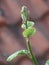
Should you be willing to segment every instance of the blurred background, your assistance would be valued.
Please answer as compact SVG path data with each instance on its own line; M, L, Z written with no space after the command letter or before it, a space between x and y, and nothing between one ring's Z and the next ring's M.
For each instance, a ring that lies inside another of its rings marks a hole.
M22 32L23 30L21 28L22 20L20 14L21 7L24 5L26 5L29 11L30 11L29 16L29 20L31 20L35 22L35 27L37 31L35 35L30 37L30 39L32 50L36 57L39 65L45 65L46 60L48 60L49 58L49 0L0 0L0 65L33 65L32 62L28 57L24 56L20 56L14 59L12 62L8 63L6 60L8 56L17 51L23 49L27 49L26 44L26 42L23 36L22 37Z

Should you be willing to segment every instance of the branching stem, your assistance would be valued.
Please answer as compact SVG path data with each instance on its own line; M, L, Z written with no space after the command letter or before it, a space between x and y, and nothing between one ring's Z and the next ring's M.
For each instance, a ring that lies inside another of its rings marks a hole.
M33 53L32 52L32 51L29 40L28 38L26 39L28 51L30 52L30 58L31 58L33 63L35 64L33 65L38 65L37 61Z

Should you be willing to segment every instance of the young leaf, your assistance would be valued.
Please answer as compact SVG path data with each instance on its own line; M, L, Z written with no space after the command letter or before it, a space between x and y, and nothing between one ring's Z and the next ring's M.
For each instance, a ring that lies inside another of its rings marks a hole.
M7 61L10 62L11 61L16 57L20 55L25 55L29 54L29 51L27 50L19 50L19 51L14 53L7 58Z
M49 60L47 60L45 64L45 65L49 65Z
M23 6L21 10L21 16L24 22L26 22L28 17L28 13L27 8L26 6Z
M27 21L27 26L28 28L34 26L34 22L30 21ZM26 29L26 25L23 23L21 26L21 28Z
M21 28L26 29L26 25L24 23L23 25L22 23Z
M34 22L32 21L27 21L27 26L30 27L34 26Z
M24 37L28 37L35 34L36 30L35 28L30 27L24 31L23 34Z

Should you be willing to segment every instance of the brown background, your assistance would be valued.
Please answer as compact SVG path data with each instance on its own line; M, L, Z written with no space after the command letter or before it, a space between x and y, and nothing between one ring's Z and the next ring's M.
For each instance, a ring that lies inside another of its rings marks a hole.
M29 11L30 11L29 16L30 19L28 20L32 20L35 21L35 27L37 31L35 35L33 36L31 36L30 40L32 49L38 61L39 65L44 65L47 59L49 59L49 0L28 0L30 1L26 0L3 0L5 1L1 0L0 1L0 7L3 11L4 13L3 17L1 14L0 17L0 65L32 65L32 63L30 59L26 57L22 56L19 57L14 60L13 62L9 63L6 62L7 57L14 52L22 49L26 49L26 45L25 42L26 44L25 40L22 35L22 31L23 31L20 26L21 26L21 20L22 22L20 15L20 10L23 5L26 5L27 6Z

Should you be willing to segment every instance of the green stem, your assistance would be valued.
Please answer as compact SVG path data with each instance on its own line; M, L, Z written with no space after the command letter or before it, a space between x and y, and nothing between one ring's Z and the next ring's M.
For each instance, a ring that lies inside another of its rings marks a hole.
M28 28L27 24L27 20L25 21L26 29Z
M26 30L28 28L27 25L27 20L26 23Z
M34 64L34 65L38 65L37 61L33 53L32 54L32 50L30 44L28 37L26 40L27 42L27 46L28 50L30 53L31 58Z

